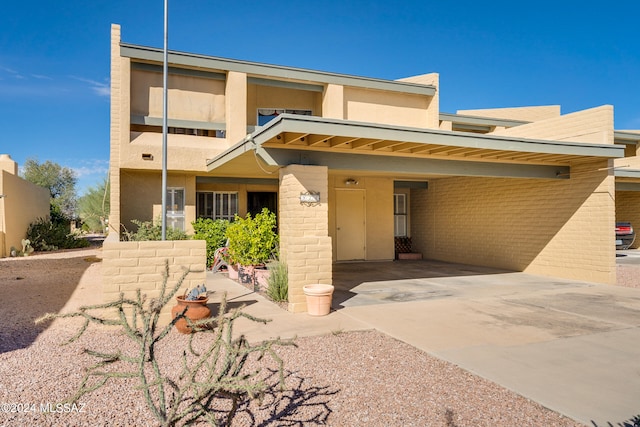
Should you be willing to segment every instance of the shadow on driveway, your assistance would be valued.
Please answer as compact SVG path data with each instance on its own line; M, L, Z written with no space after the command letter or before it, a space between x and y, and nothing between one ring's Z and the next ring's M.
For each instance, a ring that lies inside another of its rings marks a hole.
M35 255L29 257L0 259L0 316L2 323L0 330L0 353L28 347L51 324L48 322L36 325L34 320L49 312L59 312L67 303L78 286L83 275L93 262L100 260L90 255L96 252L83 250Z

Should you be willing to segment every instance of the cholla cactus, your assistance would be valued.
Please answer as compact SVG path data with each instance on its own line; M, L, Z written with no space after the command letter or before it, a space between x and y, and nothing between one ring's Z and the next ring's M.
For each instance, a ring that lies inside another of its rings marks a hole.
M268 322L243 312L242 307L227 310L226 295L222 296L217 316L193 322L185 316L186 310L176 316L169 325L161 327L158 322L162 308L172 301L189 271L185 271L174 287L167 288L169 271L167 262L159 297L147 300L138 288L135 298L126 298L122 293L120 299L109 303L81 307L77 313L51 313L37 319L36 323L55 318L81 317L85 320L79 330L67 343L77 340L86 330L90 323L119 326L127 337L133 340L140 349L135 357L127 356L118 350L108 353L86 349L86 353L95 357L99 361L85 370L84 377L75 395L67 399L64 403L75 403L83 396L100 388L109 380L132 378L138 380L137 388L143 393L148 407L161 426L170 426L203 422L213 425L230 425L240 404L251 399L259 399L270 387L259 376L260 370L246 367L245 363L251 354L256 354L259 360L268 355L277 362L280 386L284 388L284 368L282 360L275 351L276 346L296 344L291 340L271 339L252 345L244 335L234 339L233 329L234 321L241 316L260 323ZM185 319L195 333L191 334L183 352L182 360L173 362L181 364L182 368L178 379L166 374L175 368L165 366L156 357L156 349L180 319ZM231 400L231 406L221 418L216 417L212 404L218 399ZM106 309L117 309L118 320L96 314ZM207 343L204 351L194 351L193 342L204 334L202 342ZM194 289L196 297L207 289L202 285ZM108 370L102 369L107 365L115 367Z

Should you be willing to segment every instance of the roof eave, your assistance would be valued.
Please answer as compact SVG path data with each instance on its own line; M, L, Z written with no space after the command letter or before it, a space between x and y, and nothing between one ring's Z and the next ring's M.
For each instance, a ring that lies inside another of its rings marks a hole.
M168 51L168 61L173 66L181 66L211 70L244 72L249 75L262 76L278 79L329 84L333 84L379 90L391 91L428 96L434 96L436 92L436 87L432 85L425 85L407 82L387 80L356 76L306 69L267 64L223 58L196 54L176 51ZM121 56L139 60L159 63L163 62L163 53L162 49L123 43L119 46Z

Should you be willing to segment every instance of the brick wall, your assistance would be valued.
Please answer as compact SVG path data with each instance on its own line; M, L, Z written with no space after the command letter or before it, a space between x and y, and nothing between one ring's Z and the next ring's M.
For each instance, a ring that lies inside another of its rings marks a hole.
M306 301L303 291L303 285L318 283L332 284L332 252L331 239L328 234L328 171L326 166L313 166L291 165L280 169L279 212L280 255L288 268L289 311L296 312L306 311ZM311 206L300 204L300 193L315 191L320 192L320 204Z
M130 297L134 297L138 288L149 298L159 297L165 270L165 261L169 263L169 278L167 286L172 287L183 273L183 267L191 270L183 283L181 290L185 291L206 282L206 242L202 240L186 240L182 241L105 242L103 246L103 302L117 301L121 292ZM162 311L161 324L168 324L171 318L170 313L172 303Z
M570 180L548 180L457 177L430 181L429 190L411 190L412 235L414 251L423 253L426 258L477 265L483 265L538 274L605 283L615 283L615 259L612 232L614 224L614 179L608 170L597 171L608 166L608 161L572 166Z

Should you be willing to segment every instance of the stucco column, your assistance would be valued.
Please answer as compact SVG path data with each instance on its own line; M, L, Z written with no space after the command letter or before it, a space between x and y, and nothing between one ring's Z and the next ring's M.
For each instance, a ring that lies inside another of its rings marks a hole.
M225 94L225 107L226 115L225 119L226 127L226 139L230 146L238 142L247 135L247 75L244 73L229 71L227 75Z
M322 100L322 116L328 118L343 119L345 118L344 97L344 85L328 84L325 89Z
M332 284L332 250L331 239L328 234L328 168L324 166L291 165L280 169L279 210L280 253L282 261L288 266L289 312L302 312L307 310L303 288L305 284L321 283ZM301 193L319 193L319 203L301 203Z
M120 147L122 143L122 126L129 126L130 118L124 116L124 105L122 95L123 74L122 66L123 59L120 55L121 30L119 25L112 23L111 30L111 68L110 109L111 118L110 125L110 164L109 168L110 192L110 212L108 220L109 224L109 233L107 239L111 241L118 241L120 233L121 214L120 203ZM125 133L128 139L129 134L128 130Z

